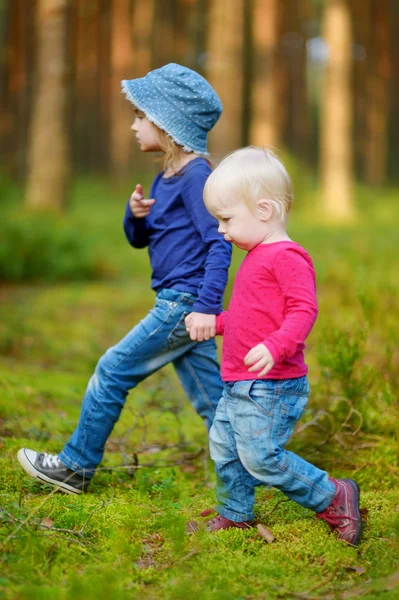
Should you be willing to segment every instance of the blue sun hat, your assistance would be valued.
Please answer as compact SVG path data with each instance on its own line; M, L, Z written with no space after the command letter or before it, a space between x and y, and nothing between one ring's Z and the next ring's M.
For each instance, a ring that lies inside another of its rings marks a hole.
M186 67L171 63L152 71L143 77L130 80L121 80L122 91L134 106L145 114L146 118L168 134L176 144L182 146L185 151L207 154L207 135L219 118L223 109L221 101L212 87L203 77L196 72Z

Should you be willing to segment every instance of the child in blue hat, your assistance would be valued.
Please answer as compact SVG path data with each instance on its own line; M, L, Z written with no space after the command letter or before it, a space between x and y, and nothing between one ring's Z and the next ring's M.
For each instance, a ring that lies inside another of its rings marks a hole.
M147 377L168 363L172 363L191 403L209 430L223 389L216 354L214 316L220 312L231 256L231 245L218 234L218 222L205 208L202 196L204 185L211 171L207 156L207 135L217 121L222 111L221 102L210 84L196 72L176 64L169 64L138 79L122 81L122 90L135 109L135 119L132 127L142 152L164 152L164 168L154 179L148 200L144 198L142 187L139 183L127 204L123 228L129 243L135 248L148 247L152 271L152 288L156 294L154 309L101 358L87 387L78 424L71 438L58 456L23 448L18 451L18 461L29 475L71 494L79 494L86 489L103 456L104 446L124 406L128 392ZM185 317L191 314L191 334L195 331L196 341L192 340L186 330Z

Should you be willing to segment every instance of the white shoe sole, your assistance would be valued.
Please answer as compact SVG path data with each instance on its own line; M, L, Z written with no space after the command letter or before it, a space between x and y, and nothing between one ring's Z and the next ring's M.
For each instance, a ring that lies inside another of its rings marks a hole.
M82 493L82 490L78 490L64 482L60 482L51 479L36 469L25 454L24 449L20 449L17 454L17 458L19 462L22 467L29 475L38 480L44 483L46 483L59 489L59 490L72 495L78 495Z

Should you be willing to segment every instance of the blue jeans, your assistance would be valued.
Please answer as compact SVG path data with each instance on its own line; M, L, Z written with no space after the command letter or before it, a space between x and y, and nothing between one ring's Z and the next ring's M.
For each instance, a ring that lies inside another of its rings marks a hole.
M222 398L218 405L213 425L210 431L210 452L216 468L218 505L216 510L224 517L237 522L253 520L254 488L257 480L281 490L291 499L303 506L320 513L330 504L335 494L335 486L328 478L328 474L312 465L293 453L284 448L307 404L309 393L309 387L306 376L294 379L278 380L257 380L230 382L225 384Z
M185 392L194 408L204 421L209 431L213 421L215 411L223 389L216 352L216 345L214 339L198 343L190 339L185 327L184 318L191 311L196 298L193 294L164 289L158 293L154 307L142 321L135 327L117 344L109 349L99 361L86 390L78 424L71 438L59 456L67 467L89 478L93 475L95 469L102 460L105 444L124 406L128 391L165 365L172 362Z

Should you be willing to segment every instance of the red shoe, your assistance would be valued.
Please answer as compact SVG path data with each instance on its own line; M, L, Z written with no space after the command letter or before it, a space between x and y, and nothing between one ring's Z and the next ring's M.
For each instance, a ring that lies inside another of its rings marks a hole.
M336 493L331 503L325 511L316 514L317 518L324 520L329 524L332 530L336 532L339 538L343 541L351 545L356 546L359 542L361 536L362 524L359 508L360 489L356 482L350 479L340 479L338 480L330 478L336 488Z
M252 522L253 521L235 522L224 517L218 514L217 516L207 522L206 526L207 532L214 532L227 529L233 528L248 529L253 527Z

